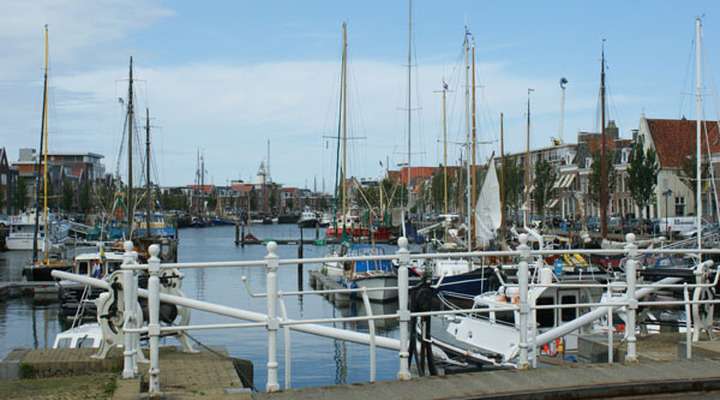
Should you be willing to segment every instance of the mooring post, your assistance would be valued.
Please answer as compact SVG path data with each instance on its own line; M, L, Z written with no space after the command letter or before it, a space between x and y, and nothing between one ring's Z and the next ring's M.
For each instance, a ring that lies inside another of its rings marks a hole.
M240 243L240 223L239 219L236 219L235 224L235 244L237 247Z
M301 261L297 266L297 273L298 291L303 291L303 264ZM300 259L304 258L304 236L303 232L304 230L302 226L300 226L300 241L298 247L298 258Z
M626 236L626 244L625 248L627 260L625 265L626 283L627 286L626 295L628 303L627 310L627 320L626 333L627 349L625 358L625 362L637 362L636 345L636 311L638 307L637 301L635 297L636 287L636 283L638 248L635 242L635 235L629 232Z
M519 303L519 328L520 332L519 341L519 356L518 369L526 369L529 367L528 358L528 320L529 308L528 304L529 282L529 269L528 264L530 260L530 248L527 243L528 239L527 234L519 234L519 244L518 249L521 253L518 269Z
M276 254L277 246L276 242L272 241L267 244L266 267L267 276L266 281L267 303L268 358L267 367L267 377L266 392L274 392L279 390L278 375L277 348L277 332L279 328L279 324L276 315L278 293L277 288L277 271L279 264L278 255Z
M160 248L157 244L153 244L149 248L150 257L148 261L148 271L150 276L148 282L148 304L149 318L148 331L150 346L149 386L148 390L151 396L156 396L160 394L160 389L159 376L160 372L159 363L159 350L160 328L159 318L160 306L160 284L159 280L160 268L160 257L159 259Z
M408 308L408 268L410 261L410 254L408 248L408 240L404 236L398 239L399 250L397 251L399 261L398 274L398 295L399 303L398 308L400 332L400 348L399 355L400 361L399 370L397 376L399 380L409 380L411 376L409 369L409 328L410 314Z
M133 291L133 287L137 288L134 283L134 271L129 269L123 269L127 266L134 264L133 251L133 245L132 241L126 241L124 244L125 253L123 255L122 273L123 283L123 302L125 310L123 324L123 329L127 329L136 328L134 313L134 306L137 301L137 292ZM131 379L135 378L137 371L137 361L134 336L135 334L124 332L124 362L122 375L123 379Z
M243 247L244 249L245 243L245 227L246 223L244 220L241 226L241 247Z

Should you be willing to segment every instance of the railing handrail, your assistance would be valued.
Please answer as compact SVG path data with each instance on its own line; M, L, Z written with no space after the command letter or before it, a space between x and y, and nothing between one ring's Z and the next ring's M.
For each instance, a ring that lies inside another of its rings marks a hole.
M386 254L384 255L344 256L335 256L304 258L286 258L278 260L278 266L293 266L299 264L319 264L337 262L377 261L392 261L400 259L397 254ZM456 259L492 257L520 257L522 252L515 250L505 250L501 251L483 251L440 253L409 254L409 260ZM218 261L204 262L186 262L164 263L160 265L161 269L227 268L250 267L266 267L267 261L263 259L257 260ZM542 250L530 250L529 255L533 257L542 256L565 255L573 255L577 254L584 255L627 256L627 249L544 249ZM675 249L654 248L650 249L637 249L637 255L653 255L674 254L695 255L699 254L720 255L720 249ZM137 264L123 265L122 269L137 270L146 270L149 264Z

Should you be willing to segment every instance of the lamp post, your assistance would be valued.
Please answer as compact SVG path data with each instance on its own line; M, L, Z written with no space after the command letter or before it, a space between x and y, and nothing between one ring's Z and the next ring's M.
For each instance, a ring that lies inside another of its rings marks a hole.
M667 189L667 190L662 193L662 194L665 198L665 231L667 234L668 230L668 198L672 196L673 193L671 189Z

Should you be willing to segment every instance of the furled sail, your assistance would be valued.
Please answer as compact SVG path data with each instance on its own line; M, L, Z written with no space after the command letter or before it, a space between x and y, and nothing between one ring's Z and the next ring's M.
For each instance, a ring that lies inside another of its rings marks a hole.
M481 247L489 245L491 241L495 239L497 230L501 225L501 212L500 189L494 159L491 159L488 170L475 207L476 233L476 240Z

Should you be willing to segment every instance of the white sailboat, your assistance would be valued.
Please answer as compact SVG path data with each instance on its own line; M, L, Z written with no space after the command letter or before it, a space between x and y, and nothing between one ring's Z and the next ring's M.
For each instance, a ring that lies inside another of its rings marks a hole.
M502 215L501 209L500 188L494 158L491 158L484 182L475 207L475 220L476 226L475 235L475 239L481 248L489 246L491 242L495 240L497 236L497 230L500 228Z

